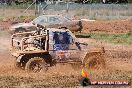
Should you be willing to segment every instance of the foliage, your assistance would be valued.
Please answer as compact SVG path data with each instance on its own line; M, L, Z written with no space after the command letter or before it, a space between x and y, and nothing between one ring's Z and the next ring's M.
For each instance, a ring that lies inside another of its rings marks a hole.
M88 38L97 39L98 40L102 40L110 42L117 44L125 44L132 45L132 40L131 42L132 38L132 33L122 34L113 34L99 33L90 33L86 34L76 34L77 37Z

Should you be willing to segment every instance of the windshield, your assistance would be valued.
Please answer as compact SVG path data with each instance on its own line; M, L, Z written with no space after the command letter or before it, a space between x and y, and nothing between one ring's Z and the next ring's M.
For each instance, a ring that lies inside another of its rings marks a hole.
M65 17L61 16L49 16L48 19L48 23L53 24L59 24L69 21L69 19Z
M54 24L58 24L62 22L63 21L59 18L61 17L55 16L50 16L48 20L49 23Z
M59 24L64 22L71 21L71 19L67 17L59 16L40 16L36 18L30 23L43 25L47 23L54 24Z
M35 24L39 24L44 25L42 24L47 23L47 17L45 16L40 16L36 18L31 22Z
M65 20L70 21L72 20L68 17L64 17Z

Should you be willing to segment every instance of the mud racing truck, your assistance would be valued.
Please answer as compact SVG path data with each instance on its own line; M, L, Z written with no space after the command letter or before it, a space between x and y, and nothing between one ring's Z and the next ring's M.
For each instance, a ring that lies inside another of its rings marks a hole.
M104 66L105 64L105 62L102 56L104 50L103 49L103 48L96 49L92 49L88 48L88 44L80 42L78 40L72 32L68 29L44 28L44 27L42 28L38 28L38 30L37 31L29 32L17 33L12 35L11 53L16 59L15 60L15 66L18 68L24 69L31 72L35 72L46 71L49 67L53 66L57 63L68 63L72 65L74 67L76 62L77 64L83 65L88 68L99 68Z

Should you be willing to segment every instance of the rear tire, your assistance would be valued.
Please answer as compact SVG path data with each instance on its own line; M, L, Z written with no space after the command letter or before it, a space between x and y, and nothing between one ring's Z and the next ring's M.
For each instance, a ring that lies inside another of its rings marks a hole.
M48 68L47 65L47 64L43 58L37 57L36 57L29 59L30 60L26 63L25 70L26 70L30 72L38 72L42 71L46 72Z

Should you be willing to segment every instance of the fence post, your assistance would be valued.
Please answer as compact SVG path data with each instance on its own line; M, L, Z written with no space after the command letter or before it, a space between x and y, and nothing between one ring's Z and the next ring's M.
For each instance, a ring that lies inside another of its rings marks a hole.
M69 1L67 1L67 7L66 11L68 14L69 10Z

